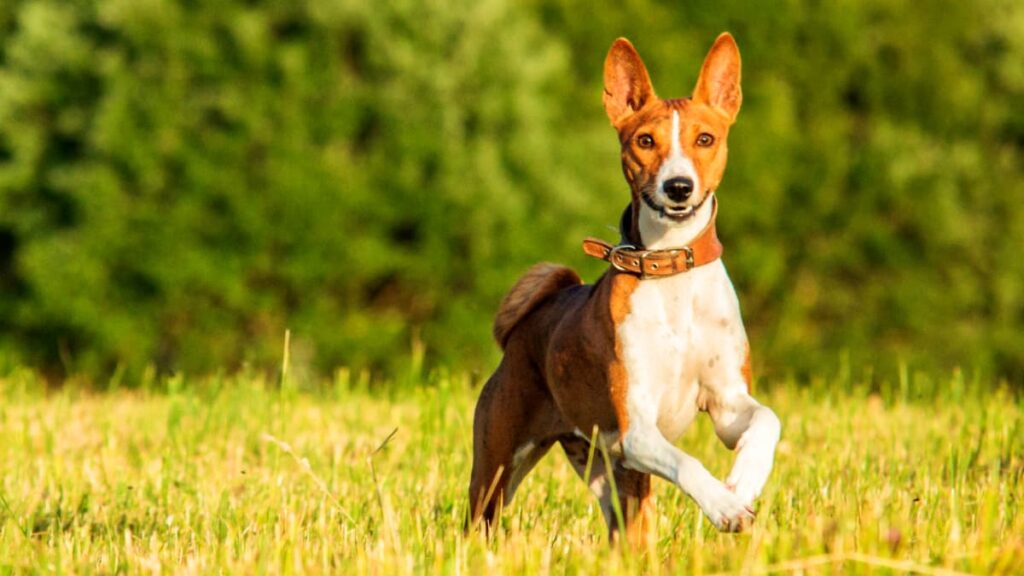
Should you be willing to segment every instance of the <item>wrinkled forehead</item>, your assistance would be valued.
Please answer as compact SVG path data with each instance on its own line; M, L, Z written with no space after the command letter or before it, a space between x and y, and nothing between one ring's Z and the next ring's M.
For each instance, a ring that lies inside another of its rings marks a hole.
M621 126L619 132L621 141L625 141L642 132L671 131L673 112L678 112L680 120L680 129L684 131L689 127L696 125L705 130L719 131L723 136L728 127L728 121L712 108L704 104L695 102L688 98L659 100L651 103L629 118Z

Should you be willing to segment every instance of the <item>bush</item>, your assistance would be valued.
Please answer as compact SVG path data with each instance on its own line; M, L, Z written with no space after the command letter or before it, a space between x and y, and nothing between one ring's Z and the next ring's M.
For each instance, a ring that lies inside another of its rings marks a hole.
M343 364L395 369L418 337L437 361L487 369L498 355L489 338L490 318L504 290L534 260L563 260L594 279L602 267L581 255L577 244L585 234L614 238L613 226L627 197L614 139L600 106L601 61L613 37L632 37L663 95L688 94L705 51L719 30L733 30L744 56L745 105L731 139L731 160L721 192L726 261L740 292L759 367L770 372L805 370L844 351L881 367L901 359L928 366L971 365L1017 378L1024 374L1024 263L1015 253L1024 243L1023 179L1024 11L1017 3L992 0L953 6L937 2L789 3L786 10L725 1L674 8L644 1L597 9L578 0L366 3L353 1L17 0L0 5L0 348L42 368L104 373L116 368L204 371L276 364L285 328L295 333L295 358L319 371Z

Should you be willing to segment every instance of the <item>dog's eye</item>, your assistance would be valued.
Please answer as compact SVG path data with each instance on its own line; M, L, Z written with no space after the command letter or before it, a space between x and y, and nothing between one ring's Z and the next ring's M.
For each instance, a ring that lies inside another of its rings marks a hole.
M636 140L639 147L645 149L651 149L654 145L654 140L652 136L648 134L641 134Z
M702 133L697 136L696 145L700 147L710 147L715 141L715 137L708 133Z

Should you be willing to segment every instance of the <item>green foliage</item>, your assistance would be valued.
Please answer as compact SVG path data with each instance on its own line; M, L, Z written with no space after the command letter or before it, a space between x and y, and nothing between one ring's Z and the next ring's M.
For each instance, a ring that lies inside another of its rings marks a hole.
M294 361L321 370L344 364L396 369L411 340L422 339L432 359L486 369L497 356L489 337L490 318L503 292L530 263L546 259L572 264L593 279L602 267L583 258L577 244L585 234L609 237L626 198L614 138L600 105L601 63L612 38L625 34L638 45L661 95L686 95L713 36L728 28L743 52L745 104L730 140L731 160L721 192L726 261L739 289L759 368L800 372L843 351L880 367L904 358L916 364L973 365L1017 378L1024 373L1024 261L1015 254L1024 243L1024 67L1024 7L1008 0L966 3L800 2L760 7L744 2L688 3L684 8L645 0L600 7L576 0L450 2L99 0L14 0L0 4L0 350L37 366L103 372L115 367L202 370L276 363L285 328L295 334Z

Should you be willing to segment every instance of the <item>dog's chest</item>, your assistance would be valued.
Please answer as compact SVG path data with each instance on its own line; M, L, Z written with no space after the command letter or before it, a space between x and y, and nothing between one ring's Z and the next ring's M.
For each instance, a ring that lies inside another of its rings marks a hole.
M689 272L661 279L641 281L630 296L630 311L617 330L628 379L627 409L632 418L656 418L658 427L667 439L674 440L684 432L707 399L707 394L717 394L717 387L729 385L739 376L746 352L746 339L734 290L721 262L717 261Z

